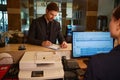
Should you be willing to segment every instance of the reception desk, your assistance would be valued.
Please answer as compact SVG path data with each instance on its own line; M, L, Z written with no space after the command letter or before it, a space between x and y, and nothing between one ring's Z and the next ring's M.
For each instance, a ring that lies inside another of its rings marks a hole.
M68 51L73 50L71 48L71 44L68 44L68 47L64 49L60 48L62 49L56 50L50 49L48 48L36 45L26 44L24 44L25 48L27 49L23 51ZM8 44L4 47L2 47L1 46L0 51L20 51L18 49L20 45L24 45L23 44Z
M72 50L72 45L71 44L68 44L68 47L63 49L63 48L60 49L58 50L49 49L50 48L42 47L43 46L31 45L31 44L24 44L25 47L26 49L26 50L18 50L19 47L21 44L7 44L5 47L0 48L0 52L11 52L11 53L14 53L15 52L17 54L18 51L18 56L21 51L22 53L27 51L52 51L52 52L55 52L56 54L60 54L61 56L66 56L67 59L70 59L71 58L71 50ZM87 67L86 64L84 64L83 59L76 59L79 64L80 67L83 68L83 69ZM17 56L17 55L16 55Z

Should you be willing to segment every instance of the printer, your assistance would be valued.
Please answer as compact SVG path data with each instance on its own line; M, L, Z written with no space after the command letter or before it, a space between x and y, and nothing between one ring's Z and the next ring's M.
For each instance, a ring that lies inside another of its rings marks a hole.
M19 66L20 70L18 75L19 79L20 80L40 80L53 79L51 80L56 79L64 79L64 72L62 63L61 58L62 57L58 54L53 53L55 52L50 52L34 51L27 51L29 52L25 52L25 53L21 59L19 63Z

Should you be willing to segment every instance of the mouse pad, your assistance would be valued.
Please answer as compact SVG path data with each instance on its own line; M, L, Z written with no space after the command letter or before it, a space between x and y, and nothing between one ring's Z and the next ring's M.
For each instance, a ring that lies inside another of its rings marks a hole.
M31 77L43 77L43 71L32 71L32 73Z

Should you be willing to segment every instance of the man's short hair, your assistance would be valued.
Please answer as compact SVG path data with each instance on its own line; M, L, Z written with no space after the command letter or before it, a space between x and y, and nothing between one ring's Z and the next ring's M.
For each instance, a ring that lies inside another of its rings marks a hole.
M59 10L59 8L55 2L52 2L48 4L46 8L47 10L52 11L53 10L58 12Z

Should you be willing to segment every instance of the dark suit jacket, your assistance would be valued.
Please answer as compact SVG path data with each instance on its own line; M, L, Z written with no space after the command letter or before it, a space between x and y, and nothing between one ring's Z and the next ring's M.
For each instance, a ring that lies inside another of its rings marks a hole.
M85 75L85 79L83 80L120 80L120 45L119 45L112 50L111 51L109 54L100 54L92 57L88 65L88 68Z
M28 40L27 38L28 42L29 43L37 45L41 45L42 42L46 40L46 36L47 32L46 33L47 27L46 29L47 24L46 19L45 21L44 14L43 16L36 19L32 21L32 24L30 26L28 36ZM58 40L60 44L64 41L65 41L65 40L62 34L61 30L60 23L54 20L51 22L50 35L50 41L55 44L57 39L58 39Z

